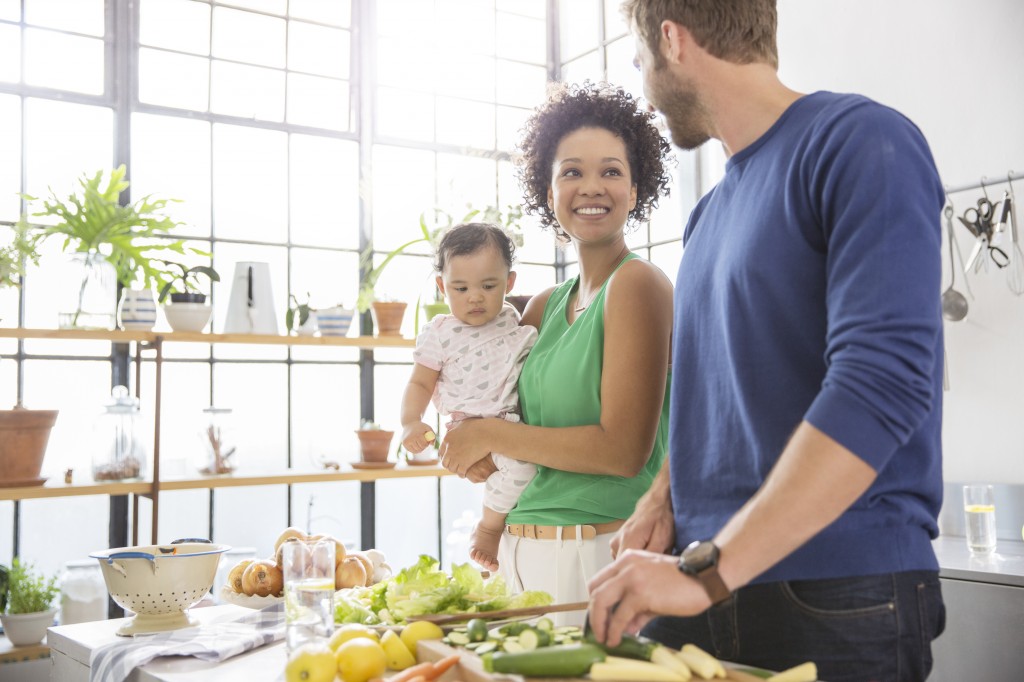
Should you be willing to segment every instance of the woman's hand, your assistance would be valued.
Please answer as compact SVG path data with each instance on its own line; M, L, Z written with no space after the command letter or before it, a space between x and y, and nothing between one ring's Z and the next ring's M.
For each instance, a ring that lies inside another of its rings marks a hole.
M466 477L467 473L472 466L490 454L490 448L486 445L485 436L488 422L492 419L467 419L459 423L457 428L450 429L446 434L440 446L439 455L442 466L461 477Z
M465 478L474 483L479 483L483 482L492 474L499 470L494 462L493 458L490 454L469 467L467 472Z

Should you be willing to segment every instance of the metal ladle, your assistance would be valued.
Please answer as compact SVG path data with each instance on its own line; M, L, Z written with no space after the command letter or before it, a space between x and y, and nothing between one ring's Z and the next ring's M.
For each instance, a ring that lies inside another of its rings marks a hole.
M947 205L944 209L949 244L951 267L951 282L949 286L941 295L941 305L944 318L951 321L962 321L966 316L969 308L967 298L954 288L956 275L956 265L953 252L955 244L952 220L954 212L952 205Z

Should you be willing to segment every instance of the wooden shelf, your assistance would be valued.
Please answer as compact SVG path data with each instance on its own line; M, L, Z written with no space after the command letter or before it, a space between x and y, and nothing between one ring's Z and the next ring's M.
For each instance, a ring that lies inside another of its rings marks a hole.
M160 338L164 342L249 344L332 347L353 347L366 349L385 348L415 348L415 340L397 336L367 337L323 337L241 334L222 334L179 332L61 329L0 328L0 338L75 340L107 340L118 343L141 342L153 342Z
M144 480L97 482L92 482L81 484L68 484L52 479L44 485L7 488L0 488L0 500L18 500L95 495L121 495L150 493L152 489L152 483Z
M8 639L4 636L0 636L0 664L13 663L17 663L50 658L50 648L45 644L41 644L19 647L12 645ZM0 674L0 678L7 679L4 675Z
M415 466L399 465L392 469L355 470L346 467L339 471L293 471L281 473L251 474L233 474L221 476L175 479L160 479L160 491L219 488L347 481L375 481L385 479L429 477L438 478L453 474L438 466Z

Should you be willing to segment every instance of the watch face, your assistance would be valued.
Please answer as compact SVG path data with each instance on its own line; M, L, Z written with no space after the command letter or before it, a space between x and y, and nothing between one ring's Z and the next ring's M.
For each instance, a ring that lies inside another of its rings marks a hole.
M690 573L697 573L709 567L717 564L718 554L718 548L714 543L707 541L696 541L688 545L681 555L682 560L681 563L686 571Z

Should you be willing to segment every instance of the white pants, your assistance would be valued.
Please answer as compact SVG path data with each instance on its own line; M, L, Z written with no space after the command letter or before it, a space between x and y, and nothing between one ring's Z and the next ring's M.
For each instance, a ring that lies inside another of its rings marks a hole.
M501 538L498 555L499 571L509 587L515 592L527 590L541 590L550 593L557 604L590 600L586 584L600 569L612 562L610 542L616 533L601 534L588 541L580 538L565 540L539 540L514 536L504 533ZM583 625L585 611L555 613L550 616L555 625ZM577 537L581 534L577 525Z
M492 458L497 470L486 479L483 498L483 506L506 515L516 504L523 491L536 474L537 468L535 464L519 461L498 453L492 453Z

